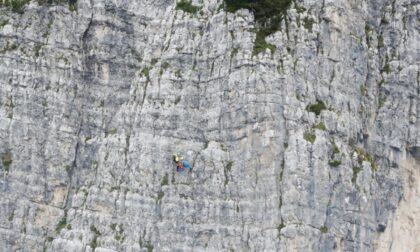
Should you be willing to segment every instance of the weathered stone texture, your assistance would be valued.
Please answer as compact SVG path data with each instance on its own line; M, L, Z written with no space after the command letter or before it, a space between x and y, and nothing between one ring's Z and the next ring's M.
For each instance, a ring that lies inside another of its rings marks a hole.
M299 251L414 251L419 248L420 90L419 1L415 0L295 0L281 23L281 30L265 39L277 47L273 54L270 50L254 55L255 25L253 14L244 9L231 14L223 11L221 0L192 1L200 9L195 15L177 9L174 0L99 0L95 1L79 0L74 11L65 4L40 4L33 0L19 13L0 7L0 172L0 247L5 251ZM171 155L179 150L192 162L193 173L175 173ZM309 106L322 103L327 107L317 115Z

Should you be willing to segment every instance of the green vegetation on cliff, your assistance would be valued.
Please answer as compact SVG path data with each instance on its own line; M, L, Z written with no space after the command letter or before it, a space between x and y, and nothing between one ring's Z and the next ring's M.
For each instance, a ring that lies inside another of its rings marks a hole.
M256 35L256 42L255 42L253 54L257 54L262 51L268 48L273 52L275 48L275 46L266 42L265 39L268 36L279 30L280 30L280 24L292 2L292 0L225 0L224 7L226 11L230 12L234 12L240 9L247 9L252 12L255 18L257 30Z
M12 11L16 13L23 14L25 5L29 3L31 1L29 0L0 0L0 8L3 7L9 8ZM69 9L74 12L77 8L77 0L37 0L37 1L39 5L56 4L68 3Z

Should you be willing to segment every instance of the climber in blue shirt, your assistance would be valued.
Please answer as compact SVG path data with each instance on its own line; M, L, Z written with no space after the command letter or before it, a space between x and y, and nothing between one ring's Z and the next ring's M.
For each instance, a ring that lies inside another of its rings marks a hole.
M177 172L182 172L186 169L188 169L191 173L192 169L192 168L189 162L190 161L184 160L183 156L179 153L177 153L173 155L173 159L177 166L176 168Z
M182 172L186 169L187 169L191 172L192 171L192 167L190 165L189 161L185 160L180 160L179 162L178 160L177 167L177 172Z

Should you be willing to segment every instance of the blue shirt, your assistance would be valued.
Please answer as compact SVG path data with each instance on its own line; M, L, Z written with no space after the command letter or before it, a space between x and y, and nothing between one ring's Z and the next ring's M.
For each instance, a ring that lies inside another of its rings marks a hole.
M191 169L191 167L189 161L185 160L181 161L183 162L183 166L186 168Z

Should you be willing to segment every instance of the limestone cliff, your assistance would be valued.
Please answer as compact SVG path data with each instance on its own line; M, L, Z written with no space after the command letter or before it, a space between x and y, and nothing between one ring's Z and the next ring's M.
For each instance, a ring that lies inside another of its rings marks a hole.
M286 4L272 6L270 13L281 13L261 20L261 8L239 4L250 1L195 0L191 2L170 0L0 0L0 248L4 251L336 251L419 251L420 153L420 0L275 0ZM176 173L171 154L180 151L194 166L192 173Z

